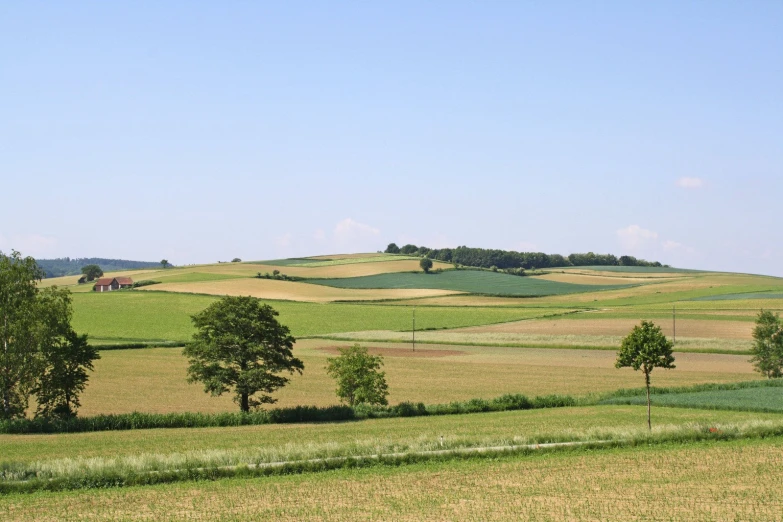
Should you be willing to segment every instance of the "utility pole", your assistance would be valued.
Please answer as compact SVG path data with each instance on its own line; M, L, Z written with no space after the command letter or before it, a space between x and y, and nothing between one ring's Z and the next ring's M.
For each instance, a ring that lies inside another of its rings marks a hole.
M416 352L415 351L415 306L413 307L412 318L412 325L413 323L412 332L412 351Z
M673 344L676 344L676 305L673 305Z

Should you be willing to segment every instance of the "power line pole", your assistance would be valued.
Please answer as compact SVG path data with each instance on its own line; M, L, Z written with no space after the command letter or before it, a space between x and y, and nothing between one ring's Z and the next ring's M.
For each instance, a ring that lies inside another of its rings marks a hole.
M412 351L416 352L415 351L415 322L416 324L415 317L415 306L413 307L412 320L412 326L413 324L412 331Z
M676 305L673 305L673 345L676 344Z

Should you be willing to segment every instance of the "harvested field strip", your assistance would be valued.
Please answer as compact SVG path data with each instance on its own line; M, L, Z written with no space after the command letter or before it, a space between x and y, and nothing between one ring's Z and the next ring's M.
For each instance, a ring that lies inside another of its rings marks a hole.
M388 273L419 271L420 269L418 260L395 259L390 261L374 262L368 262L349 264L328 265L315 267L266 265L262 264L253 265L255 271L250 275L254 276L258 273L273 273L275 269L288 276L308 278L336 278L366 276ZM449 264L435 263L433 268L451 268Z
M334 279L313 279L311 283L341 288L366 289L408 289L419 288L440 289L491 295L531 296L539 296L576 293L628 286L629 285L580 285L550 281L528 277L522 277L488 271L464 270L454 270L429 274L417 273L382 274L374 276Z
M342 455L340 449L311 447L280 456L264 450L211 452L163 455L143 455L139 457L98 459L63 459L24 465L4 465L0 478L0 491L7 493L43 490L61 490L103 487L142 485L216 477L237 476L244 477L322 471L347 467L408 464L418 462L449 460L467 456L496 458L502 454L525 455L541 451L578 451L583 448L619 447L661 443L779 437L783 434L783 420L762 422L754 421L738 424L724 424L657 427L651 434L644 427L633 430L603 429L589 433L547 434L521 440L515 437L488 444L473 440L452 441L444 438L411 447L400 447L396 445L349 446Z
M701 297L691 299L694 301L711 301L734 300L741 300L770 299L768 300L777 299L783 299L783 293L773 292L755 292L753 293L747 293L725 294Z
M528 320L492 325L465 328L458 330L462 333L518 333L548 335L599 335L624 336L643 319L650 319L641 313L635 318L605 318L603 313L596 314L576 314L563 318ZM676 332L678 337L734 339L751 341L754 323L750 321L712 320L695 320L679 316L676 322ZM667 336L671 337L674 332L671 313L662 321L656 321Z
M358 255L336 256L330 256L307 258L294 258L274 260L258 261L246 263L256 265L269 265L291 267L316 267L331 266L349 264L372 263L377 262L407 260L415 260L417 263L420 258L411 256L384 254L356 254Z
M603 285L601 286L624 284L644 284L654 282L661 282L670 281L670 279L661 279L651 280L650 278L630 277L623 277L615 275L609 276L567 272L563 273L552 272L545 275L535 276L528 276L534 279L538 279L566 283L588 285Z
M298 301L302 302L323 303L339 301L363 301L447 295L457 293L451 290L429 289L384 289L378 290L337 288L298 282L262 279L234 279L230 280L186 283L175 283L155 285L141 288L141 290L199 294L223 296L229 295L238 296L251 296L261 299Z
M553 335L521 334L472 334L429 332L419 332L416 336L416 345L428 345L519 348L540 348L562 350L599 350L616 352L622 340L621 336ZM680 353L722 354L733 355L751 355L748 342L734 340L707 338L684 338L678 337L674 352ZM411 341L410 335L401 332L369 331L315 336L315 339L369 343L373 342L396 343Z
M783 508L777 494L783 487L783 439L763 439L645 446L590 452L535 453L525 458L510 455L493 460L481 459L413 464L397 468L344 469L324 474L283 476L252 480L227 480L144 487L0 497L0 508L13 520L72 520L78 515L93 520L139 519L272 520L508 520L691 520L696 522L720 520L778 521Z

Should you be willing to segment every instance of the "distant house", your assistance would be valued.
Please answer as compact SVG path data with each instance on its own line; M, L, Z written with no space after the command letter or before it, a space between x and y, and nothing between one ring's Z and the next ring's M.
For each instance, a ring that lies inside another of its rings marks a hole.
M134 281L129 277L118 277L110 278L106 277L104 278L99 278L96 282L93 288L94 291L99 292L111 291L126 288L132 287Z

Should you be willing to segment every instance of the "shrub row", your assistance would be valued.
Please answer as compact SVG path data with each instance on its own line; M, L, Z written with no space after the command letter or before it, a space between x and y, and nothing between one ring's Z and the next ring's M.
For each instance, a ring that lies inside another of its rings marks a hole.
M424 416L506 411L573 406L578 403L573 397L556 395L531 398L518 394L502 396L491 400L477 399L446 404L428 405L405 402L392 406L373 406L361 405L353 407L343 405L326 407L302 406L264 410L247 413L231 412L210 414L206 413L171 413L167 414L139 413L101 415L86 417L17 419L0 421L0 433L11 434L87 432L100 431L167 428L189 428L315 422L327 422L379 418Z
M162 347L180 347L184 345L185 341L161 341L159 342L137 342L129 343L107 344L90 344L99 351L147 348Z

